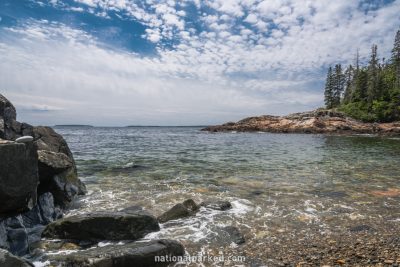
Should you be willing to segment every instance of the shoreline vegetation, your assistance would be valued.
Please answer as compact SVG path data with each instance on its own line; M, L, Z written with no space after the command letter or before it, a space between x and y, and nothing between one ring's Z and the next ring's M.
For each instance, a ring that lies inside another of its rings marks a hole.
M360 58L358 50L354 64L348 66L343 70L342 64L337 64L333 67L329 67L326 80L324 96L325 104L327 109L336 109L355 119L365 122L376 122L380 123L387 122L400 121L400 29L396 34L390 60L386 60L385 58L379 59L377 45L372 45L370 58L367 65L363 66L360 63Z
M290 114L286 116L275 116L267 115L246 118L237 122L230 122L220 125L204 127L203 131L216 132L258 132L291 133L338 134L355 134L400 135L400 29L396 34L390 60L378 60L377 46L373 45L369 62L367 66L361 66L357 51L355 66L349 65L344 71L340 63L333 68L329 66L324 93L326 108L321 108L314 111Z

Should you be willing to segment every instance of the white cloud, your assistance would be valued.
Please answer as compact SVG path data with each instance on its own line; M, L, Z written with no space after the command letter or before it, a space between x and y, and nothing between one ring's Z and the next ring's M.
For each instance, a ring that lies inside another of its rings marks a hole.
M348 63L352 58L357 48L361 48L361 54L367 57L372 43L378 43L380 56L387 56L392 46L394 33L399 23L400 0L374 10L358 9L359 2L342 0L330 1L293 0L237 1L207 0L194 2L198 9L205 6L212 11L200 14L201 29L195 29L185 20L193 16L183 9L188 1L147 1L139 6L137 2L120 0L75 0L81 4L88 5L86 11L94 7L93 13L107 17L107 12L117 10L146 26L144 37L156 45L172 39L177 43L173 48L157 45L157 55L149 57L107 49L92 36L84 31L68 27L63 24L44 21L28 21L26 26L9 29L0 39L0 87L8 89L7 93L17 100L26 94L31 100L30 107L48 107L59 115L50 118L66 120L70 118L91 121L98 124L105 120L110 124L133 124L147 121L151 124L211 123L264 113L284 113L314 108L322 104L322 92L315 87L325 79L321 69L337 62ZM96 114L103 114L101 119L96 118ZM48 95L48 100L38 97Z

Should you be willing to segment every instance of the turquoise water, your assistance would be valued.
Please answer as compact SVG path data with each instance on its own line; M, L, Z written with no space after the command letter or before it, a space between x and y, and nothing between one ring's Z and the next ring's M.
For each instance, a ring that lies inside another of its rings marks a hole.
M222 250L226 253L250 255L252 251L259 249L258 258L263 260L268 257L258 245L274 242L271 238L278 235L287 239L297 233L314 234L345 234L349 227L366 224L382 232L400 225L400 139L365 136L336 136L293 134L244 133L208 133L194 127L75 128L71 127L55 128L68 142L76 160L81 178L87 185L89 193L78 202L80 209L71 210L71 214L96 210L117 210L134 205L140 205L155 215L159 215L175 204L191 197L197 202L212 199L224 199L232 202L234 208L226 213L202 209L195 217L164 224L160 232L152 234L146 238L171 238L180 240L191 254L204 250L213 251ZM235 225L245 234L246 242L243 246L224 245L210 241L215 225Z

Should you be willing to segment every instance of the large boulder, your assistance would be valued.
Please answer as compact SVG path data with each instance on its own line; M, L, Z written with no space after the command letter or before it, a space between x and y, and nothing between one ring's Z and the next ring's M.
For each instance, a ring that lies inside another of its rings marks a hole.
M99 212L95 213L92 213L67 217L49 224L44 231L42 237L89 241L112 240L135 240L143 237L150 232L158 231L160 229L156 218L145 212L128 213L118 212Z
M12 128L13 125L16 120L16 110L12 103L5 98L4 96L0 94L0 138L5 139L11 139L15 136L14 135Z
M33 267L34 265L25 260L22 259L13 255L7 251L2 249L0 249L0 266L3 267Z
M38 171L38 159L36 147L32 142L24 143L19 143L8 141L0 140L0 204L0 214L11 213L17 213L32 208L36 205L37 197L37 187L39 182Z
M71 202L74 196L84 194L86 190L85 185L77 178L76 169L72 156L70 157L63 153L59 152L54 152L46 150L38 150L39 164L39 174L40 180L39 193L52 192L56 204L65 208Z
M75 163L73 156L64 138L49 127L39 126L32 126L26 123L21 123L16 120L16 112L15 108L10 101L0 94L0 138L10 140L14 140L19 137L28 135L34 137L34 144L39 151L39 172L40 184L38 190L40 195L49 191L53 194L56 205L66 208L72 200L75 195L84 194L86 193L85 185L79 180Z
M167 266L175 261L177 257L184 255L184 248L179 242L171 240L153 240L153 241L129 243L124 245L113 245L80 251L65 255L60 254L48 256L47 260L52 264L59 266L90 267L88 266L115 267L142 267Z

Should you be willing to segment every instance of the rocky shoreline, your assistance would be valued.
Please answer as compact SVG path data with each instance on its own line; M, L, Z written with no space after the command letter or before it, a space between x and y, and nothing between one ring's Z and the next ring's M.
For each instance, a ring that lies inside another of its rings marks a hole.
M33 266L29 259L39 260L59 266L161 266L167 263L154 263L154 256L183 256L184 248L179 242L171 240L155 240L137 243L133 241L145 236L146 234L160 229L157 219L144 211L137 209L115 212L86 214L62 218L64 213L68 211L76 196L86 194L86 188L83 182L78 178L75 161L66 141L50 127L34 126L18 122L15 108L10 101L0 94L0 200L1 204L0 209L0 266L4 267L25 266ZM60 250L71 249L77 252L68 255L64 254L57 254L53 256L46 255L46 249L57 249L57 245ZM124 241L124 245L100 247L94 246L102 240ZM83 248L92 248L88 252ZM59 241L52 242L55 238Z
M230 122L220 125L205 127L202 131L217 132L260 132L283 133L301 133L324 134L369 134L391 136L395 136L400 135L400 122L384 123L366 123L350 118L343 113L331 110L318 109L310 112L296 113L285 116L277 116L265 115L257 117L252 117L246 118L237 122Z
M229 202L219 201L207 201L198 205L191 198L177 204L156 218L139 206L128 207L121 211L93 212L64 217L75 201L77 196L86 194L86 186L78 177L75 161L66 141L50 127L34 126L16 121L16 108L0 93L0 200L2 204L0 208L0 267L31 266L39 262L40 266L74 266L78 267L89 266L115 267L146 266L166 266L172 262L155 262L155 256L165 257L182 256L186 253L183 246L179 241L165 239L141 240L149 233L160 231L160 224L196 215L201 208L223 211L233 208ZM215 239L227 244L233 243L242 244L245 240L239 229L233 226L218 228L219 234ZM108 245L99 245L105 241Z

